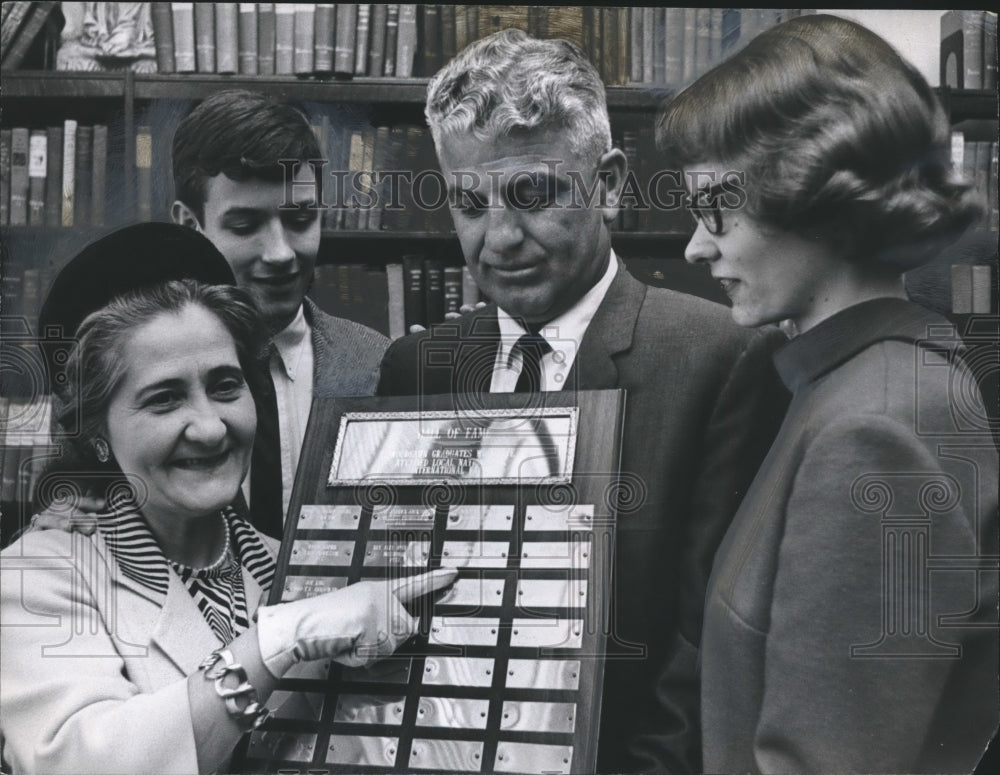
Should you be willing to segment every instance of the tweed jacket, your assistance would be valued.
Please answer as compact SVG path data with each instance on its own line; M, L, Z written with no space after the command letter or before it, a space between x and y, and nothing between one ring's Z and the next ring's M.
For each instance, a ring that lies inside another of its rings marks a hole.
M750 334L731 323L726 307L692 296L639 283L619 261L618 273L585 333L563 390L626 389L626 402L622 454L622 478L632 495L619 504L612 586L613 599L598 754L601 772L631 772L693 766L685 761L697 726L697 692L694 686L694 658L690 659L690 680L682 691L656 695L654 681L680 634L692 650L700 631L702 604L713 553L769 445L788 399L769 362L775 335ZM378 391L382 395L488 392L499 336L496 307L491 305L448 324L394 341L385 356ZM451 341L455 357L421 363L421 342L433 336L437 352Z
M708 591L702 647L704 767L711 772L817 773L822 772L971 772L998 725L997 552L997 457L974 376L958 357L959 343L946 320L902 299L878 299L846 309L788 343L776 356L776 366L794 396L778 436L718 552Z
M210 652L222 645L177 574L170 572L166 602L122 571L99 530L90 536L57 530L28 532L0 554L0 612L3 616L0 631L0 728L4 742L3 757L15 772L64 773L197 773L198 765L186 677L195 671ZM244 567L243 580L248 612L255 612L265 592ZM265 546L276 557L278 543L262 535Z
M374 394L378 379L380 363L390 340L377 331L356 322L332 316L321 310L307 297L304 301L306 319L312 330L312 342L314 350L314 397L334 397L367 396Z

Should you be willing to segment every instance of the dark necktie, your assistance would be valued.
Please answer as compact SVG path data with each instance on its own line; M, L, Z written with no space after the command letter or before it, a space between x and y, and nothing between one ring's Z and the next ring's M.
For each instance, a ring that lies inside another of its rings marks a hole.
M252 524L263 533L280 540L283 535L282 482L280 435L276 394L269 367L269 356L259 360L259 389L254 393L257 412L257 427L252 454L250 481L250 516Z
M542 392L542 381L541 358L552 349L544 337L538 334L527 333L521 336L514 344L512 351L520 351L522 355L522 368L517 380L514 392L522 393L535 392Z

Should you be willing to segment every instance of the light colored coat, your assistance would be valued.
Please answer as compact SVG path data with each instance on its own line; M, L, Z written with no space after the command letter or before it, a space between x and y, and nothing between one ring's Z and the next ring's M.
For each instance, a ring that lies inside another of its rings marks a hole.
M57 530L29 532L0 554L0 728L3 734L3 758L14 772L70 773L197 773L198 767L186 677L194 672L209 653L221 645L176 573L170 572L167 597L163 606L152 591L122 573L98 530L91 536ZM255 612L265 592L244 568L243 577L248 612ZM271 554L276 554L277 542L262 537Z

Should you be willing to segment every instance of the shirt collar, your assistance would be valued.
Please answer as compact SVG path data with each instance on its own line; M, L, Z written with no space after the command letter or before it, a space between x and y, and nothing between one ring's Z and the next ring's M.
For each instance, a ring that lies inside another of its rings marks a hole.
M309 341L310 328L305 318L304 311L304 305L300 305L297 314L290 324L272 337L273 354L288 379L294 381L305 347Z
M775 366L785 385L794 392L849 360L855 355L878 341L891 340L928 344L956 353L961 353L961 341L957 338L954 328L946 319L907 300L898 298L880 298L863 302L840 311L781 346L774 356Z
M618 270L618 259L612 249L607 268L598 282L572 307L543 326L540 333L552 347L554 351L563 349L559 347L560 341L570 340L579 344L611 285ZM527 331L520 321L498 307L498 322L501 340L499 357L504 363L509 365L514 344Z

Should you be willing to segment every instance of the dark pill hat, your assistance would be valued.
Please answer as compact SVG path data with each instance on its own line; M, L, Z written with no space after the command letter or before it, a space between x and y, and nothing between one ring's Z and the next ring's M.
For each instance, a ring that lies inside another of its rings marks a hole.
M54 280L39 316L38 336L42 343L51 386L55 387L55 379L65 358L67 340L71 339L84 318L124 293L172 280L191 278L208 284L235 285L235 279L229 264L210 240L191 228L169 223L150 222L131 225L116 230L89 244L63 267Z

